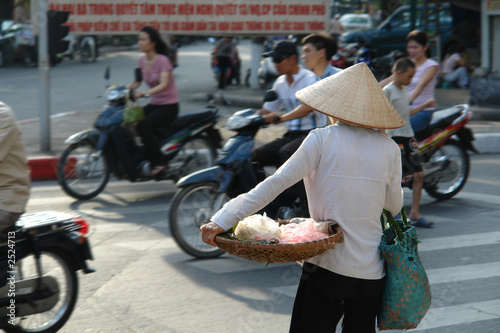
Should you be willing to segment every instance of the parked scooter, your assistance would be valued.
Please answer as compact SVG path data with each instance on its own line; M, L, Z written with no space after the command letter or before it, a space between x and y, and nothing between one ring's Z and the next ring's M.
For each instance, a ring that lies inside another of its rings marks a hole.
M339 68L344 69L353 65L353 61L352 56L357 52L358 48L358 43L351 43L344 45L339 45L337 52L332 58L330 62L332 66Z
M199 229L203 224L208 223L210 218L229 200L252 189L267 176L264 169L259 165L251 161L251 153L255 144L255 136L260 128L267 125L262 116L258 114L252 109L245 109L235 113L227 120L226 129L237 131L235 135L226 142L213 167L198 171L179 180L176 184L179 188L172 201L170 209L169 224L172 237L185 252L195 257L202 258L210 258L220 256L223 251L202 242ZM307 217L308 211L304 211L304 203L298 198L288 207L280 207L276 218L287 219L299 216ZM264 101L271 101L277 99L277 94L273 91L268 91L265 95Z
M424 174L424 182L423 187L428 194L437 199L443 200L451 198L457 194L464 186L468 178L470 167L470 160L466 150L468 150L478 153L472 143L474 139L472 131L464 126L469 122L472 115L467 104L453 106L454 107L434 112L432 118L430 125L422 131L415 133L416 140L416 149L420 155ZM403 181L401 185L412 188L412 175L403 175Z
M377 80L378 81L382 80L388 77L392 74L392 68L395 62L400 58L405 56L405 54L399 50L395 50L386 55L378 57L374 57L374 51L367 47L361 47L356 53L356 58L355 63L365 62L370 69Z
M0 328L7 332L56 332L63 326L70 316L75 306L78 295L78 278L76 272L81 269L85 274L95 272L92 268L88 267L86 261L93 259L87 238L89 227L86 221L68 214L49 211L23 215L14 226L0 235Z
M77 133L69 137L65 142L68 146L59 159L57 170L58 181L66 193L74 198L82 200L91 199L103 191L112 173L119 179L126 179L132 182L152 180L171 180L176 181L183 176L198 170L212 166L216 155L216 149L220 147L221 138L219 131L215 127L218 117L218 109L214 106L208 106L196 113L180 116L172 123L158 130L159 146L167 161L167 168L156 175L151 175L151 168L142 146L137 142L138 138L127 133L122 125L122 116L128 101L134 93L122 85L113 85L106 90L106 97L108 102L94 124L94 128ZM141 83L140 70L136 70L136 81ZM104 78L109 79L109 67Z

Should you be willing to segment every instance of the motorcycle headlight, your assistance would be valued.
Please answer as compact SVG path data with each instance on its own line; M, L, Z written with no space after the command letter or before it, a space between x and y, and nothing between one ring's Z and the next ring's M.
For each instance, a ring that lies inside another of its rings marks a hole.
M239 111L233 114L228 120L226 124L226 128L230 130L236 130L244 127L249 125L255 118L260 117L259 115L255 113L255 111L251 109L249 109L245 110Z
M108 89L106 96L107 101L113 101L122 98L126 96L127 90L124 86L113 86Z

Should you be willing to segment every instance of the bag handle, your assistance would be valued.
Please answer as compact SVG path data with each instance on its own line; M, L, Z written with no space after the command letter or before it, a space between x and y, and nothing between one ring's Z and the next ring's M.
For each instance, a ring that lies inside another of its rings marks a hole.
M397 236L400 241L403 241L403 234L401 229L399 225L389 210L383 209L383 213L380 218L381 220L383 230L385 228L384 223L384 214L392 228L396 231ZM407 226L411 226L408 222L407 217L404 206L403 206L400 212L402 217L403 225Z

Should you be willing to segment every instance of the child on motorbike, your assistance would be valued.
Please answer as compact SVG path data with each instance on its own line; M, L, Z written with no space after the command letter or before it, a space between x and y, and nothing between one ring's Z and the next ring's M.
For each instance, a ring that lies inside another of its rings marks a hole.
M173 74L173 67L168 57L168 47L156 29L150 26L146 26L139 32L139 49L146 54L139 59L138 67L141 68L143 79L150 89L145 91L136 91L134 97L137 99L145 95L151 95L150 103L144 107L144 119L137 124L137 129L142 141L146 155L151 164L152 170L151 174L155 176L166 168L163 156L158 147L158 139L155 133L155 129L169 124L175 120L179 112L179 98ZM128 85L128 89L136 89L140 86L141 82L135 82Z
M434 99L430 99L418 107L410 109L409 97L407 85L411 83L412 78L416 71L414 62L410 59L405 57L397 60L392 68L394 80L383 89L392 104L401 116L405 123L403 127L391 130L387 130L387 135L393 139L397 144L404 147L404 156L402 156L402 161L403 175L413 174L412 197L411 211L409 217L415 226L428 228L433 226L433 222L428 220L421 216L419 209L424 177L418 154L414 150L414 134L410 122L410 117L427 108L436 106Z

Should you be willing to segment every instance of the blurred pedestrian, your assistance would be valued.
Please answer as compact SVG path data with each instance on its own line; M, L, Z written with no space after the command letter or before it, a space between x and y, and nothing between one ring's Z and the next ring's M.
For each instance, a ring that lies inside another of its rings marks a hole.
M340 14L336 13L330 22L330 35L333 37L337 44L339 42L341 34L342 33L344 29L340 21Z
M447 55L443 61L441 76L444 81L453 83L459 88L463 89L467 89L469 86L469 80L468 67L466 62L464 58L466 51L465 47L459 46L453 50Z
M202 226L200 230L204 242L213 245L215 236L229 229L239 221L259 210L288 187L303 179L306 185L311 217L318 221L335 220L344 231L345 240L332 250L306 260L303 267L291 318L290 332L333 332L341 318L344 332L376 333L375 326L385 274L384 261L378 249L382 233L380 217L384 207L396 215L403 205L403 193L401 187L401 162L400 151L395 142L376 129L401 127L404 123L379 86L365 63L360 63L298 91L296 96L303 103L337 120L337 124L311 131L297 151L274 173L250 191L231 200L211 218L211 222Z
M169 50L167 44L162 40L158 31L154 28L150 26L146 26L139 32L139 49L145 53L139 60L138 67L141 69L144 82L148 85L149 89L144 91L135 91L135 98L138 99L145 95L151 95L150 103L144 107L144 119L138 122L137 127L137 131L141 138L147 158L150 162L153 176L163 171L166 167L165 159L158 146L158 138L155 132L157 128L168 125L177 118L179 111L179 97L174 78L173 71L173 67L168 57ZM136 89L140 86L141 82L134 82L128 85L128 89Z
M236 45L236 41L231 37L224 37L216 43L213 53L212 51L212 62L217 65L218 71L218 89L225 89L229 78L233 69L233 58L236 53L237 55Z
M30 194L30 172L27 160L22 134L12 111L8 106L0 101L0 233L5 232L8 228L12 227L19 218L24 213Z

